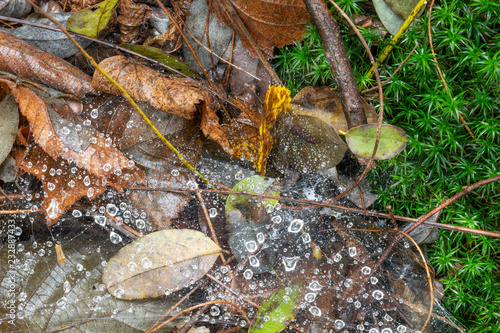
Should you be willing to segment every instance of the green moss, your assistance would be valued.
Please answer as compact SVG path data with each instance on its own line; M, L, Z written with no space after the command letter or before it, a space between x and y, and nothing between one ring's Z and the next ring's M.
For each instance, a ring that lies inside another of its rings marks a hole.
M418 42L416 51L389 84L385 85L386 121L407 131L410 141L405 151L393 159L378 163L378 168L370 173L369 178L378 195L377 209L384 211L386 205L391 205L395 214L417 217L426 213L440 203L443 198L448 198L472 183L500 174L500 3L491 0L449 1L435 3L432 18L432 34L436 55L453 98L448 96L438 75L427 36L427 10L405 34L380 71L383 80L389 77ZM500 332L500 239L441 230L441 240L429 249L430 260L445 288L444 304L472 332ZM276 70L294 94L306 85L334 85L318 34L314 27L309 27L304 41L280 50L275 63ZM500 184L493 183L476 190L444 210L439 222L494 231L500 230ZM374 83L363 76L370 66L366 53L356 36L348 36L348 27L341 24L341 29L356 78L363 87ZM388 42L368 29L361 29L376 57ZM360 1L347 0L338 2L352 14L363 14L366 7L359 7ZM476 139L472 138L460 120L459 115L465 118Z

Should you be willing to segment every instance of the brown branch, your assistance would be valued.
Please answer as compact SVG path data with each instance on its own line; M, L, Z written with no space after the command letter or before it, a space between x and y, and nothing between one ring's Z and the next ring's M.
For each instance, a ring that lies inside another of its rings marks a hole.
M361 96L357 87L353 71L348 58L340 32L339 28L323 0L303 0L314 23L317 28L324 48L326 58L330 65L331 70L339 91L344 109L345 116L350 129L351 128L367 123Z

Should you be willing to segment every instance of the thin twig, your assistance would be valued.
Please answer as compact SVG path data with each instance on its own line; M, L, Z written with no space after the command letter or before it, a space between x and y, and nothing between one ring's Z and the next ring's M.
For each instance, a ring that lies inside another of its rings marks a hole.
M391 75L390 77L383 82L382 81L382 85L384 85L390 82L391 80L399 71L408 60L415 51L419 45L418 42L407 56L399 65L396 69ZM360 92L362 94L378 89L378 86L375 86L364 90Z
M128 188L130 190L153 191L164 191L178 193L182 193L199 191L203 193L213 193L243 196L251 196L282 201L288 201L308 205L300 208L308 209L316 207L327 207L335 210L362 214L364 213L362 209L341 206L326 202L318 202L310 200L300 199L262 194L228 190L196 189L198 190L182 189L165 187L149 188L142 186L133 186ZM458 226L444 224L428 221L421 222L440 229L469 233L486 236L489 237L500 238L500 232L487 231ZM388 214L374 211L366 211L369 216L389 219L392 217ZM418 221L418 219L395 215L394 218L399 221L414 223Z

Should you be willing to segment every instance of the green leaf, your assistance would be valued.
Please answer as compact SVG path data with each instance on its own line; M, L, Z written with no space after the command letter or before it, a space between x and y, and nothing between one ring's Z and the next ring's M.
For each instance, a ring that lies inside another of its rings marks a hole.
M276 180L256 175L245 178L233 187L232 191L253 193L264 194L270 195L279 196L279 191L268 191L268 190L274 182ZM249 197L245 196L229 195L226 201L226 210L235 210L237 204L244 204L248 205ZM274 207L279 203L277 199L263 199L262 203L264 206L271 205Z
M68 19L67 28L70 31L91 37L96 38L101 31L106 27L114 11L114 8L118 0L107 0L75 13Z
M142 55L156 60L159 62L179 71L184 74L191 77L197 77L198 75L184 62L180 60L176 57L165 52L160 49L154 47L148 46L137 45L127 44L122 44L121 47L125 48Z
M259 310L253 323L248 332L249 333L274 333L282 331L292 321L299 310L299 305L301 301L304 290L302 281L294 280L295 281L283 284L271 294L269 298L263 303Z
M377 132L377 124L367 124L352 128L346 133L345 137L347 144L350 149L356 156L367 159L371 158L375 144ZM383 160L391 158L399 154L406 146L408 141L408 137L403 129L391 125L383 124L382 126L379 144L375 157L376 160Z

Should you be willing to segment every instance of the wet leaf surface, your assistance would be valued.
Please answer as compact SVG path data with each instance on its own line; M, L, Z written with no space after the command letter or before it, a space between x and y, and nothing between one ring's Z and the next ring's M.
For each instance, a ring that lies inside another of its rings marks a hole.
M304 32L303 27L309 20L309 15L305 6L301 0L283 1L278 0L274 1L270 1L254 0L250 1L242 0L231 0L230 2L238 14L253 38L257 44L268 57L272 56L273 47L280 47L300 40ZM229 14L227 8L222 1L212 2L213 9L219 20L228 25L241 36L242 34L237 30L237 25L233 23L233 19ZM242 40L244 46L253 55L255 54L249 44L244 40Z
M356 127L349 130L346 134L346 142L352 152L359 157L367 159L371 158L375 144L377 133L377 124L369 124ZM382 160L391 158L397 155L404 150L408 141L408 138L405 132L401 128L385 124L382 125L380 140L378 148L375 157L376 160Z
M189 81L185 79L168 77L150 68L143 65L133 63L123 56L116 56L103 61L99 65L128 92L135 101L147 103L152 106L164 112L171 113L186 119L193 119L197 110L197 106L211 106L213 102L211 97L207 91L193 81ZM100 73L96 70L93 80L93 85L99 90L108 93L121 96L119 90Z
M2 164L9 154L12 148L18 128L19 121L18 108L17 104L13 95L9 93L0 103L0 115L2 119L2 123L0 123L0 164Z
M199 231L185 229L181 230L169 229L149 234L122 248L108 263L103 272L103 283L111 294L118 298L125 299L138 299L158 297L185 288L206 274L215 262L221 250L212 240Z
M305 290L305 286L303 286L303 282L299 280L296 280L291 282L285 283L275 290L267 300L260 307L254 322L248 332L251 333L271 333L280 332L285 329L294 318L300 309L299 307Z
M66 28L71 31L91 37L96 38L103 29L105 29L110 19L115 13L114 8L118 0L106 0L76 13L72 14L68 21Z
M136 37L140 30L141 26L145 25L152 13L152 9L147 5L143 3L136 3L130 0L121 0L119 6L120 10L120 14L117 19L120 26L120 38L122 43L126 43L131 41Z
M8 72L17 75L21 78L32 80L42 83L50 87L68 92L80 98L90 93L95 93L91 83L91 78L72 65L57 57L41 51L35 47L20 40L20 39L0 31L0 70Z

